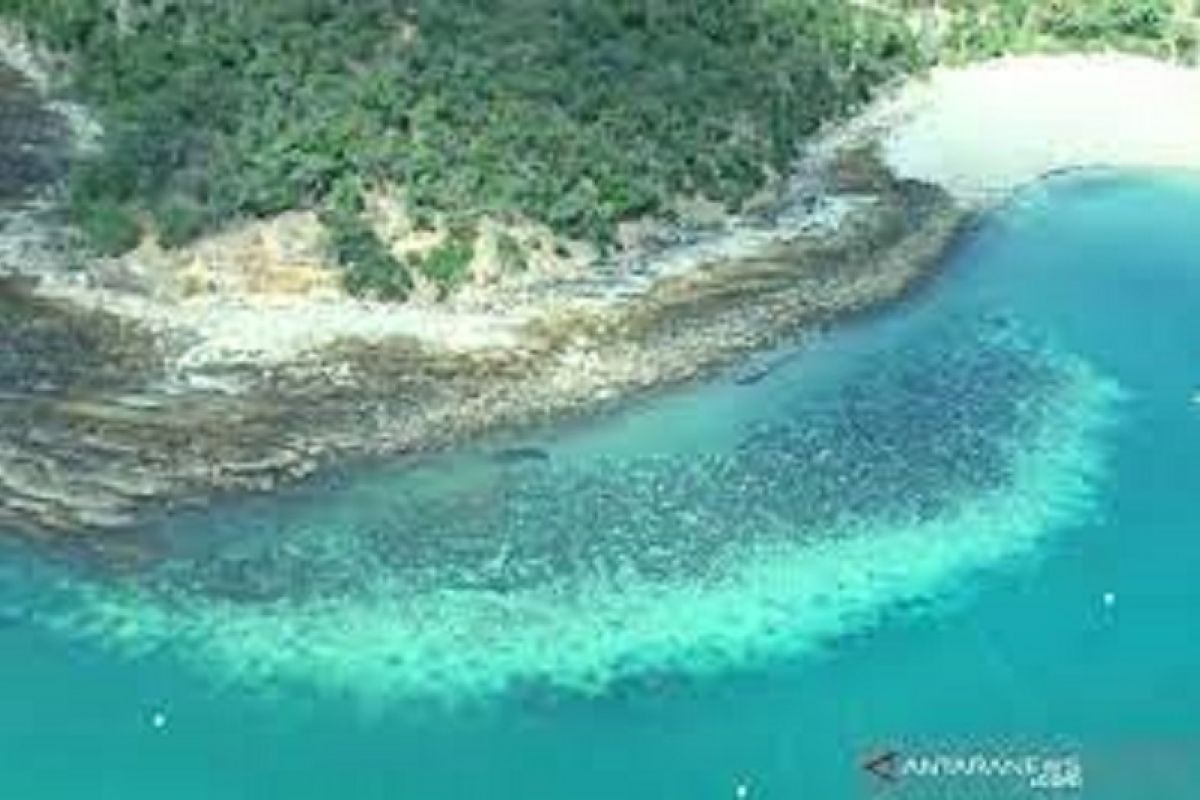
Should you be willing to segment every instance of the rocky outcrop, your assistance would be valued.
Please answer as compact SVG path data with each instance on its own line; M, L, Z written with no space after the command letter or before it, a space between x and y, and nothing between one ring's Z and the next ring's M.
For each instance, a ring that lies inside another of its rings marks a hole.
M112 262L73 275L62 262L47 268L25 256L4 260L0 294L0 530L56 544L69 542L121 564L153 555L155 545L130 532L152 516L229 492L268 491L349 461L422 452L498 431L596 411L632 393L685 380L894 298L920 282L958 230L964 216L945 194L922 184L895 180L858 138L813 148L813 153L773 204L763 204L756 216L719 230L687 234L623 256L553 280L546 276L497 302L510 307L502 325L452 310L438 312L445 329L432 328L426 311L367 308L325 297L315 221L301 214L228 232L190 267L184 254L145 247L137 255L145 269L115 280ZM0 203L14 213L57 179L57 172L32 165L11 170L23 188ZM33 226L47 242L69 236L52 215ZM42 248L37 258L62 258L63 251ZM188 298L192 291L213 296L198 306Z

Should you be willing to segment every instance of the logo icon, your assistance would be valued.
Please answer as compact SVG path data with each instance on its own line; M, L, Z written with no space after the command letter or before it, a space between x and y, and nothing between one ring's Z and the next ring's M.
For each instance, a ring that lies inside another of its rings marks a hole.
M895 783L898 779L898 769L899 753L893 749L882 753L868 757L861 764L863 770L888 783Z

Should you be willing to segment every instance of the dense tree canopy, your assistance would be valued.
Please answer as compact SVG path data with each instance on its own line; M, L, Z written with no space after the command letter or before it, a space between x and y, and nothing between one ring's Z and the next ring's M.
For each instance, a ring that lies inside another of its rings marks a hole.
M139 220L148 216L167 243L180 243L231 218L303 207L320 209L335 229L335 250L365 270L351 283L368 287L390 269L364 227L355 222L366 186L400 184L419 217L466 228L482 214L517 215L544 222L561 234L607 244L621 219L665 211L680 195L700 195L735 207L793 157L800 139L827 117L864 99L880 80L911 66L915 51L903 25L823 0L710 0L684 3L661 0L336 0L120 0L0 0L0 9L15 15L49 44L74 56L76 90L101 113L108 135L103 155L77 169L72 194L75 215L101 250L121 250L136 240Z
M1171 0L966 0L854 3L837 0L335 0L0 0L0 12L15 18L46 43L72 56L74 90L99 113L107 131L104 152L74 169L70 207L95 248L112 253L135 245L148 219L166 244L179 244L234 218L308 207L322 213L352 289L403 297L412 283L405 270L418 267L449 287L469 260L473 225L484 214L542 221L560 234L608 245L619 221L648 214L665 215L680 196L703 196L734 209L795 157L798 144L822 122L865 100L882 81L923 61L907 12L926 5L951 12L952 22L932 54L971 57L1062 42L1177 44ZM417 221L437 222L456 231L446 246L421 263L398 264L360 216L367 188L401 186Z

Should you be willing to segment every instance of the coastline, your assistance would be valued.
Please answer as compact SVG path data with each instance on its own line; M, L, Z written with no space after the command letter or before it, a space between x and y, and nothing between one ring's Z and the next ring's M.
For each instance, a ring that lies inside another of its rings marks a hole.
M818 136L771 208L688 240L609 265L606 284L570 283L499 315L474 310L391 309L326 297L283 305L189 304L96 285L68 270L42 270L39 279L7 283L1 299L22 314L15 341L37 349L58 338L72 355L72 369L19 383L0 400L0 525L39 538L80 540L110 558L127 559L117 537L87 535L127 528L159 509L197 503L222 492L270 490L337 464L444 449L485 435L593 413L633 396L700 377L757 352L892 302L930 278L966 222L1044 173L1089 166L1193 166L1200 163L1200 87L1195 71L1132 56L1023 57L935 73L899 86L857 117ZM1144 88L1170 74L1174 95L1194 98L1193 107L1127 132L1094 131L1062 92L1104 116L1137 97L1154 109L1164 98ZM268 346L243 342L247 331L264 336ZM1015 157L996 156L1007 143Z
M1192 170L1200 167L1200 69L1133 55L1105 53L1044 56L1010 56L959 68L936 68L926 81L911 81L880 107L893 122L881 143L884 161L897 177L931 182L948 191L964 208L989 209L1017 190L1050 175L1091 168Z

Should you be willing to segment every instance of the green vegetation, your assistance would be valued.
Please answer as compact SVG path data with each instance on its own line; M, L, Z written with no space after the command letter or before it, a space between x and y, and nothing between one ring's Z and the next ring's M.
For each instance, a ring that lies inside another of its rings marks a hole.
M895 19L826 0L718 0L677 4L662 0L354 0L124 0L0 0L0 12L16 18L46 43L73 56L75 89L101 116L108 136L102 157L76 166L75 210L98 248L111 252L132 243L119 220L148 219L166 240L176 244L234 218L267 215L294 208L317 208L334 227L331 246L347 266L350 287L403 297L409 284L404 271L335 195L346 187L401 186L417 219L459 228L485 215L543 221L559 234L610 246L617 221L643 214L665 214L680 195L702 195L735 208L794 157L799 141L825 120L864 100L881 81L915 65L916 50L905 26ZM420 267L447 288L460 278L469 243L456 240Z
M353 294L373 294L381 299L400 300L407 298L414 286L410 267L395 258L361 215L330 209L321 218L330 232L330 248L334 257L345 268L344 285Z
M950 0L939 5L952 19L941 43L940 58L959 61L1019 52L1050 52L1068 50L1116 49L1192 61L1196 54L1196 29L1195 10L1172 0ZM929 2L896 4L905 8L933 5Z
M129 211L121 205L101 197L94 199L80 199L72 204L73 217L96 252L101 255L117 255L135 247L141 239L142 232L140 227Z
M668 216L678 197L702 196L735 209L795 157L799 143L822 122L862 103L882 81L938 59L965 60L1008 52L1106 46L1186 57L1195 51L1194 27L1171 0L875 0L706 0L697 4L659 0L37 0L0 0L0 13L16 19L43 42L73 57L72 88L99 113L107 134L102 154L75 166L70 196L73 215L96 249L109 254L133 247L147 224L169 245L178 245L231 220L305 207L320 212L350 289L395 298L407 297L417 271L448 292L463 279L474 243L462 233L411 264L396 260L361 216L367 188L398 186L418 223L469 231L482 216L543 222L559 234L611 247L617 222L647 214ZM500 262L521 269L526 256L512 240L499 242Z
M439 295L443 298L467 278L469 265L474 255L473 237L467 232L455 232L446 241L423 256L419 261L419 267L424 275L438 287Z

